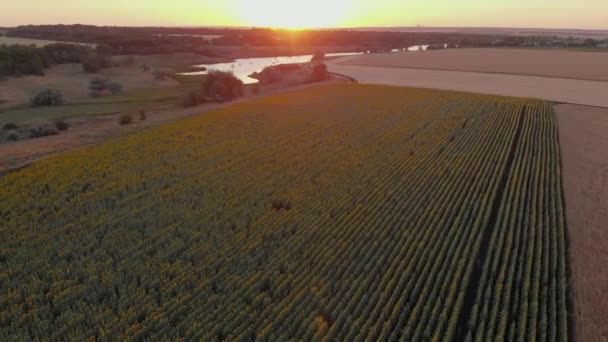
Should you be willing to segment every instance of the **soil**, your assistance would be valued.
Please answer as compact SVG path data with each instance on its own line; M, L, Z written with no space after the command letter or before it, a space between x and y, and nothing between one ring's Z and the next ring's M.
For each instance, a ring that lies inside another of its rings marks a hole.
M367 57L354 56L335 59L327 62L329 71L352 77L362 83L381 84L460 91L507 96L544 99L557 102L578 104L603 107L608 107L608 82L593 81L573 79L486 73L386 67L351 65L352 61ZM593 55L598 54L605 57L608 62L608 54L598 53L583 53ZM509 50L499 50L508 52Z
M476 48L468 48L464 49L446 49L442 50L363 55L351 59L345 63L355 65L423 69L495 73L515 75L538 76L603 81L608 81L608 52L593 52L539 49Z
M557 110L562 158L563 182L565 194L567 219L569 232L571 265L573 276L575 323L576 341L608 341L608 267L608 193L608 109L569 105L557 105Z

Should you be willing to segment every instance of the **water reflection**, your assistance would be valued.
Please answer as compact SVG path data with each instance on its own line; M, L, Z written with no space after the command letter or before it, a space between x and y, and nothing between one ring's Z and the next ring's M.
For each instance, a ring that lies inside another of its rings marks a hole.
M258 83L258 80L249 77L252 73L261 71L266 67L281 64L293 64L309 62L313 55L302 55L300 56L288 56L259 58L250 58L238 59L233 62L227 63L207 64L197 65L194 67L203 67L207 69L206 71L183 73L183 75L201 75L213 70L233 72L235 76L242 80L246 84ZM330 53L325 56L330 57L358 55L363 53Z
M284 56L278 57L250 58L238 59L233 62L225 63L207 64L197 65L193 67L205 68L205 71L201 71L182 73L182 75L199 75L206 74L210 71L216 70L221 71L230 71L237 77L242 80L245 84L252 84L259 81L248 76L254 73L262 71L265 67L281 64L293 64L309 62L313 55L302 55L298 56ZM415 45L400 49L392 49L391 52L396 53L408 51L425 51L430 45ZM349 53L332 53L326 54L326 57L350 56L364 54L361 52L351 52ZM370 53L371 51L366 52Z

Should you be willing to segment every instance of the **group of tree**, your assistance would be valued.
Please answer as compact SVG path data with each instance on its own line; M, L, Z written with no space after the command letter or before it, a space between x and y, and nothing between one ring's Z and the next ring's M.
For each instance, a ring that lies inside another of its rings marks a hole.
M281 54L289 54L290 48L295 55L303 49L314 50L327 47L364 51L389 51L395 48L402 48L414 45L427 45L446 44L450 47L480 47L503 46L515 47L538 46L551 46L558 43L567 46L572 45L590 47L597 45L597 41L582 41L568 42L568 38L543 35L518 36L505 34L489 33L435 32L398 32L355 30L302 30L298 31L278 29L254 28L250 29L232 28L219 29L205 28L122 27L78 25L47 25L35 26L30 25L13 28L7 32L7 36L91 43L97 44L104 53L116 55L135 54L141 55L166 53L187 52L210 56L220 56L225 53L221 46L264 47L273 47L279 49L289 48L287 52L282 50ZM210 39L209 35L218 36Z
M90 73L96 73L104 69L112 67L112 62L109 56L103 54L97 53L92 53L83 56L81 62L83 67L83 71Z
M83 63L83 68L87 71L92 72L111 65L108 57L96 52L93 48L84 45L61 43L56 43L41 47L37 47L28 45L0 45L0 77L11 76L34 75L44 75L44 70L58 64L73 63Z
M329 73L325 64L318 62L324 58L321 53L320 55L313 56L311 65L303 64L281 64L269 66L263 69L262 71L251 74L250 77L258 80L261 85L275 84L279 82L285 82L289 84L300 84L314 82L319 82L329 78Z
M191 107L210 102L224 102L233 100L244 95L244 86L243 82L230 72L216 71L210 71L205 77L198 91L192 91L184 98L182 105L185 107Z

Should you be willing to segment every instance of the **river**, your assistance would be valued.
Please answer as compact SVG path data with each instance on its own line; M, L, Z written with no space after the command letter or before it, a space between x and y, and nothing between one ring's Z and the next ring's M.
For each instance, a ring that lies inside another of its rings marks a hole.
M201 71L182 73L182 75L202 75L214 70L231 72L246 84L253 84L259 81L248 76L254 73L262 71L265 67L281 64L296 64L309 62L314 55L301 55L297 56L283 56L277 57L249 58L237 59L233 62L226 63L206 64L196 65L192 67L204 69ZM429 45L417 45L402 49L395 49L391 52L412 51L420 51L425 50ZM357 55L364 54L361 52L349 52L345 53L330 53L324 55L327 57L336 57Z

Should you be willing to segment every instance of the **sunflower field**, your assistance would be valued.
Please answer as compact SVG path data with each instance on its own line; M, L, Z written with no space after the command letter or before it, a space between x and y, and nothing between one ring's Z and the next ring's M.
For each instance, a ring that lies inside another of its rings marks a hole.
M570 336L567 250L557 126L550 102L431 90L349 84L334 84L258 99L46 159L0 177L0 340L151 340L254 341L321 340L333 341L428 340L567 340Z

